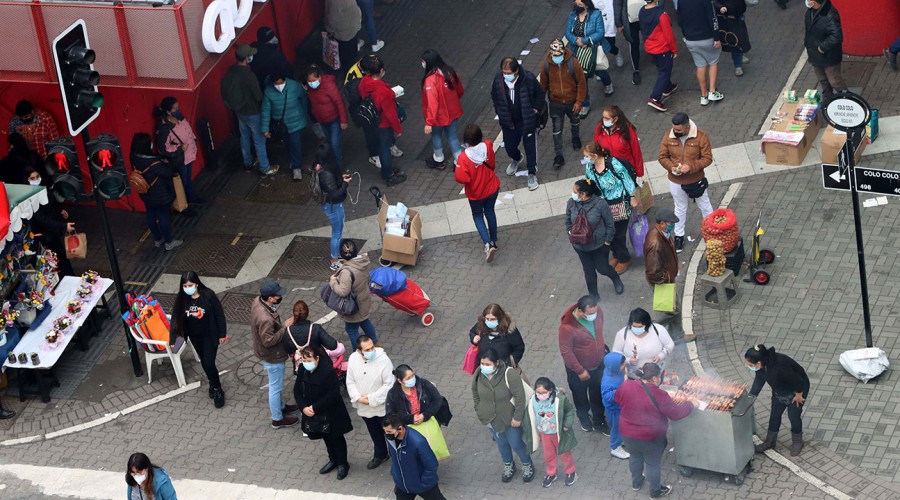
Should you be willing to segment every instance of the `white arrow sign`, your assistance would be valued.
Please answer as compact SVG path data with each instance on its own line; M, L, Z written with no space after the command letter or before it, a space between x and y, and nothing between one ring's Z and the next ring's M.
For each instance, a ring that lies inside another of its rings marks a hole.
M829 175L835 182L839 182L845 178L845 176L841 175L839 171L836 171Z

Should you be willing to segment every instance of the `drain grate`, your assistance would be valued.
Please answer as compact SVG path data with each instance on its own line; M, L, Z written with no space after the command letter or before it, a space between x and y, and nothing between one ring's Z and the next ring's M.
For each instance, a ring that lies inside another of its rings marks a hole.
M155 293L151 296L157 300L158 300L164 311L169 314L172 314L175 300L177 296L176 294L162 293Z
M229 323L233 323L248 324L250 320L250 306L252 301L258 295L244 293L228 292L223 295L220 300L223 308L226 319Z
M330 272L328 266L330 261L329 252L330 237L303 237L297 236L289 245L270 272L270 276L279 279L294 279L320 281L327 279ZM355 240L359 249L364 246L366 240Z
M191 235L185 243L166 271L173 274L181 274L188 271L195 271L202 277L212 277L231 278L236 276L260 240L258 236L243 235L238 236L221 234Z

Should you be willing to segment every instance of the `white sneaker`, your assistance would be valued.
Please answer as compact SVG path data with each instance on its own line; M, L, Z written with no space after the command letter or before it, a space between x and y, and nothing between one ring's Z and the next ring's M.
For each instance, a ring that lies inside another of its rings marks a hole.
M382 168L380 160L381 159L377 156L371 156L373 157L369 157L369 162L377 168L380 169Z
M735 75L740 77L744 75L744 71L743 71L742 67L739 67L735 69Z
M709 100L707 96L700 95L700 102L701 106L706 106L709 104Z
M533 191L537 189L539 185L536 175L528 175L528 190Z
M509 176L514 176L518 170L519 162L515 161L511 161L506 170L506 174Z
M616 66L619 67L623 67L624 65L624 59L623 55L620 53L616 55Z
M611 450L611 456L620 459L625 460L630 458L630 453L626 452L624 448L621 444L618 448Z
M724 95L721 93L717 91L713 92L708 93L708 99L711 101L720 101L724 99Z
M742 57L742 63L745 64L749 63L750 62L750 58L745 55L743 56Z
M396 145L392 145L390 150L393 157L400 157L404 155L403 151L399 149Z
M377 52L384 47L385 43L383 40L378 40L377 43L371 46L372 52Z
M596 81L602 81L601 77L599 75L595 75L595 77L594 77Z
M294 181L298 181L302 180L303 177L301 169L293 169L293 179Z

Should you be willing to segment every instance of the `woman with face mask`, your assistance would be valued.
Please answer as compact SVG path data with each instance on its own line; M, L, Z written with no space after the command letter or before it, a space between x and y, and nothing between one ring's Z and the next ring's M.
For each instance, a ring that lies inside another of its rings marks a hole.
M745 365L755 376L754 382L750 390L751 395L758 396L766 382L772 390L771 408L767 434L765 440L754 449L760 453L775 447L784 412L787 411L791 425L792 443L790 450L791 456L799 455L803 447L801 413L810 389L810 380L803 367L790 357L776 352L774 347L768 348L761 343L745 351Z
M422 67L424 71L422 82L422 107L425 120L424 134L431 136L433 151L432 159L426 158L426 166L443 171L448 165L444 158L442 135L446 135L454 161L458 158L462 150L457 133L457 123L463 112L460 101L464 93L462 82L454 69L446 63L436 51L429 49L422 53Z
M604 149L597 142L590 142L583 149L584 156L582 163L585 168L585 176L598 190L612 211L615 224L615 234L612 239L611 250L613 257L610 263L618 274L625 272L630 265L631 256L628 250L626 241L628 226L632 211L637 205L635 197L636 185L628 170L619 159L612 156L609 150Z
M518 367L525 351L525 343L517 327L509 314L504 311L498 304L489 304L478 317L474 326L470 329L469 336L471 344L477 346L480 355L490 349L495 350L500 358L514 367Z
M389 391L386 402L386 414L397 414L403 419L403 423L411 428L415 429L425 437L438 459L449 457L449 452L438 421L443 421L445 426L448 417L441 413L445 411L449 414L449 407L443 407L444 398L434 384L423 377L417 376L409 365L401 364L395 368L393 372L396 382Z
M347 443L344 435L353 429L352 422L341 394L340 382L325 350L305 347L300 352L301 367L298 372L294 388L294 395L298 405L302 409L301 428L311 440L323 440L327 449L328 461L318 472L324 475L337 469L337 480L343 480L349 474L349 464L347 458Z
M171 480L166 470L153 464L145 453L134 453L129 457L126 470L127 500L177 500L177 496Z
M32 230L43 247L56 253L58 261L57 265L60 277L75 275L74 271L65 251L64 238L67 234L75 232L75 223L70 221L68 212L57 203L54 196L48 196L49 202L39 207L30 220ZM50 182L39 171L29 165L24 171L24 182L32 186L47 186Z
M598 196L599 190L596 183L583 179L575 182L572 189L571 199L567 203L565 224L567 232L570 236L574 225L580 214L585 214L591 233L591 239L586 242L572 243L573 248L578 256L582 265L588 292L592 296L599 297L597 285L597 273L607 276L612 281L616 294L624 294L624 285L618 274L609 263L609 252L616 233L615 222L609 206L605 200Z
M628 376L634 380L638 368L649 362L657 364L665 371L667 357L674 351L674 343L668 331L663 325L652 322L650 314L642 308L637 308L631 311L627 325L616 333L615 339L611 351L621 353L625 356Z
M582 67L586 78L589 80L596 75L601 81L604 86L604 94L608 96L612 95L614 91L612 80L608 70L600 70L596 68L597 51L599 46L608 54L613 53L613 48L604 36L605 30L603 15L590 0L574 0L572 10L569 14L565 32L565 36L569 45ZM588 115L591 105L589 91L582 104L579 116L583 119Z
M183 337L189 340L200 357L202 367L208 379L209 384L208 393L216 408L222 408L225 403L225 398L216 364L218 346L228 340L226 319L223 308L215 293L204 285L196 272L190 271L183 274L180 279L180 291L177 295L172 310L172 338Z
M602 119L597 125L594 134L594 140L604 149L608 150L612 156L629 162L634 169L637 177L641 178L645 175L643 158L638 135L636 129L617 105L607 105L602 110Z
M189 122L180 109L180 105L174 97L168 96L163 99L158 110L161 120L157 128L156 145L159 155L169 161L179 174L188 204L198 202L194 189L192 179L192 164L196 160L198 152L196 136ZM181 212L187 216L191 213Z
M497 446L504 464L501 479L504 483L511 481L517 469L514 461L513 452L519 457L522 467L522 480L527 483L533 480L535 471L531 456L534 448L528 448L523 440L523 423L529 403L529 398L526 394L526 385L517 372L506 364L492 348L480 354L480 366L472 381L472 390L474 406L478 420L486 426Z
M524 439L527 449L534 449L538 441L543 449L546 474L542 483L543 488L548 488L556 481L558 468L557 457L563 462L565 477L565 486L570 486L577 481L576 467L571 451L577 443L574 431L574 424L576 413L575 406L564 391L558 389L548 377L539 377L535 384L534 395L530 400L525 418L525 426Z
M306 83L311 114L315 121L320 124L333 153L339 169L342 164L342 152L341 143L342 131L348 129L348 115L344 101L336 84L334 76L324 73L316 64L311 64L308 69Z

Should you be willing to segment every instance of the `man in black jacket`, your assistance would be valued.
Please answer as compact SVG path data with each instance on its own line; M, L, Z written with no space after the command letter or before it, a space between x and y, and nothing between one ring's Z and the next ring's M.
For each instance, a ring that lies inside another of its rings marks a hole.
M272 29L266 26L261 26L257 32L257 41L250 45L257 50L256 51L249 66L257 78L261 89L265 89L265 83L267 78L277 73L282 72L287 75L293 75L292 69L285 56L281 51L278 45L278 39Z
M492 87L492 100L503 134L503 142L507 153L512 160L506 170L508 176L515 176L523 156L518 149L520 142L524 143L528 174L528 190L535 190L539 187L536 175L536 134L539 116L547 113L545 96L543 90L534 75L520 66L516 58L506 57L501 62L501 72L496 75Z
M839 13L829 0L807 0L808 9L805 14L805 37L804 41L809 61L822 88L822 97L828 97L836 91L841 92L847 91L847 86L841 72L842 48L842 31Z

